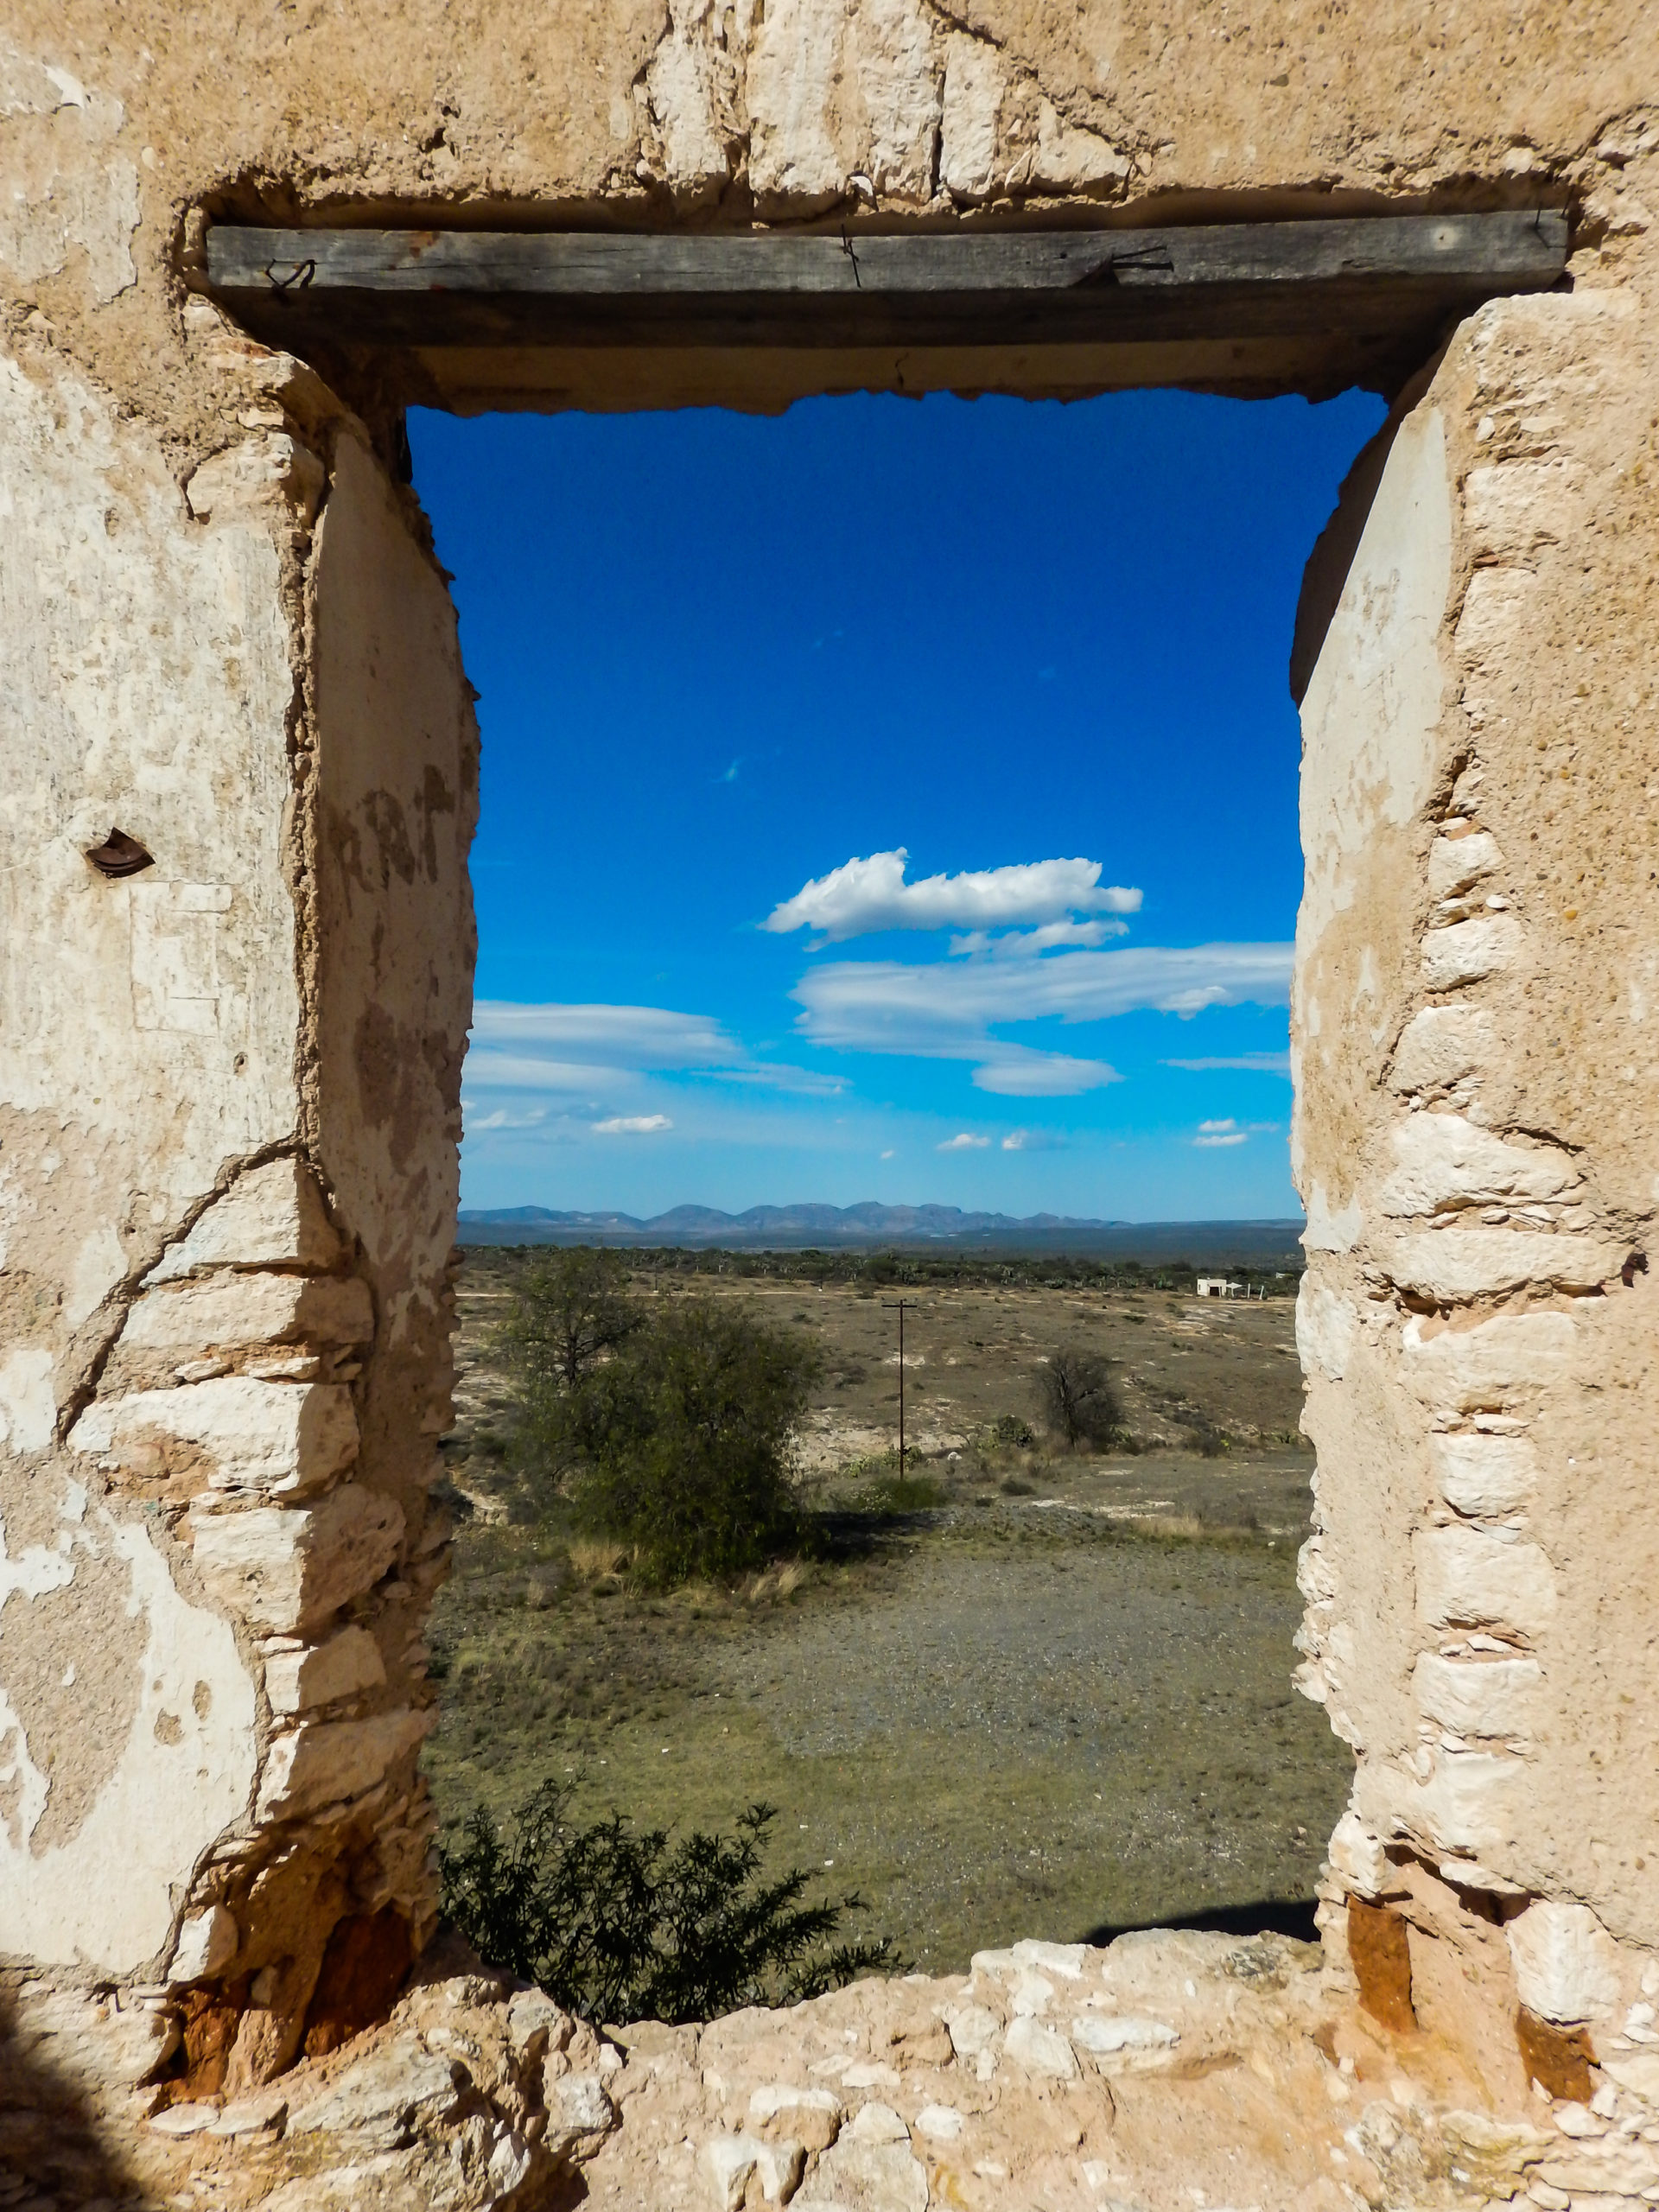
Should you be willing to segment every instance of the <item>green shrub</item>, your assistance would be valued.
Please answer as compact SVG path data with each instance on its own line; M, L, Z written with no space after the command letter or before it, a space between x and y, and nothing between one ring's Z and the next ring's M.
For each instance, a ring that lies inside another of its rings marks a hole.
M1103 1357L1084 1349L1062 1348L1052 1353L1039 1372L1039 1385L1046 1420L1050 1428L1073 1447L1082 1442L1096 1446L1109 1444L1122 1431L1123 1421L1121 1403L1109 1375L1109 1363Z
M803 1526L792 1465L793 1438L821 1367L815 1343L798 1330L768 1325L728 1300L690 1297L649 1304L631 1293L625 1263L616 1253L577 1247L539 1257L524 1271L500 1343L512 1371L518 1410L518 1452L531 1471L569 1502L577 1524L626 1547L640 1580L658 1585L750 1572L799 1541Z
M650 2018L684 2024L753 2005L783 2005L842 1985L862 1974L899 1969L887 1938L859 1943L832 1941L844 1915L864 1910L855 1894L814 1904L802 1902L810 1875L798 1867L769 1882L759 1878L774 1808L757 1803L738 1818L735 1834L696 1832L674 1843L664 1829L639 1833L616 1811L587 1827L569 1823L566 1788L549 1779L517 1811L506 1837L482 1808L472 1812L458 1848L439 1847L443 1912L489 1963L540 1986L563 2007L601 2024Z
M855 1510L884 1517L894 1517L943 1506L949 1502L949 1494L944 1484L930 1475L899 1474L895 1471L880 1475L855 1492L849 1502Z
M793 1439L818 1371L818 1353L810 1340L793 1330L770 1326L729 1302L689 1298L674 1302L635 1332L560 1402L560 1439L573 1467L567 1488L580 1522L627 1543L644 1580L664 1584L750 1572L798 1542L803 1527L792 1457Z

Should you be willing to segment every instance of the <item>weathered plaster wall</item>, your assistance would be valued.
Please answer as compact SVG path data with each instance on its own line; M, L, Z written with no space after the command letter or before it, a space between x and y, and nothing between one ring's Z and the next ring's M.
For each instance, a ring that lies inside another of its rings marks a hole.
M1659 1925L1659 1758L1650 1690L1659 1551L1659 1397L1651 1248L1659 1191L1653 806L1659 793L1659 655L1645 597L1659 392L1647 255L1570 296L1493 303L1464 324L1399 427L1303 703L1307 882L1298 933L1298 1164L1310 1211L1310 1266L1300 1314L1320 1529L1306 1552L1305 1685L1360 1754L1354 1802L1334 1851L1340 1885L1405 1912L1422 2006L1446 2016L1465 2000L1431 1955L1438 1947L1483 1960L1498 2008L1516 2002L1559 2026L1588 2024L1601 2055L1639 2050ZM1497 1952L1478 1938L1482 1920L1506 1927Z
M1307 1681L1360 1753L1354 1808L1333 1843L1331 1946L1340 1961L1349 1893L1408 1921L1412 2003L1477 2048L1493 2097L1524 2087L1508 2004L1639 2063L1648 2026L1625 2011L1659 1942L1651 1699L1653 1290L1638 1266L1655 1211L1654 901L1656 264L1659 16L1618 3L1520 15L1487 0L1436 23L1406 4L1152 7L814 0L747 6L216 10L188 24L156 0L20 0L0 41L0 598L4 623L0 1253L0 1952L139 1993L138 2071L179 2039L191 2084L249 2086L341 2031L423 1935L431 1901L414 1755L427 1719L418 1629L442 1555L424 1500L446 1398L447 1259L472 930L463 869L474 800L474 731L446 596L395 467L400 408L434 390L431 363L341 355L307 365L245 342L192 289L210 216L636 225L1108 220L1567 200L1577 218L1572 293L1484 309L1402 398L1376 500L1339 518L1309 606L1337 604L1306 695L1308 882L1296 984L1299 1163L1313 1226L1304 1327L1322 1529L1308 1556ZM726 371L594 360L567 387L598 404L708 392ZM1096 370L1010 355L913 371L912 381L1085 389ZM130 1806L162 1803L116 1900L86 1892ZM82 856L115 826L146 844L155 865L111 882ZM478 398L512 378L488 362L447 365L444 390ZM772 405L815 372L792 361L732 394ZM905 363L868 357L833 379L901 386Z
M3 367L5 702L5 1058L0 1065L3 1342L0 1345L0 1957L149 1986L215 1989L185 2056L195 2073L253 2083L285 2062L340 1990L316 1986L340 1923L382 1978L423 1941L432 1910L428 1808L413 1764L430 1715L419 1630L443 1564L443 1523L424 1504L448 1410L448 1279L473 939L465 861L475 805L476 738L448 596L404 494L314 377L194 314L226 401L218 448L171 467L152 427L73 372L58 379L35 331ZM152 864L112 880L86 859L116 828L141 842Z

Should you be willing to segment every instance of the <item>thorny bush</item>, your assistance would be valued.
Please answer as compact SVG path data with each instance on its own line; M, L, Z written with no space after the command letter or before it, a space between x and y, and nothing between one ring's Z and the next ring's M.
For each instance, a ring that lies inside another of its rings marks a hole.
M781 2006L841 1986L863 1974L899 1970L889 1941L833 1942L843 1916L865 1909L856 1894L816 1904L802 1902L811 1875L798 1866L768 1882L760 1876L774 1808L757 1802L739 1817L734 1834L694 1832L674 1842L667 1830L638 1831L617 1811L585 1827L569 1821L566 1786L548 1779L518 1808L505 1835L483 1808L472 1812L457 1848L439 1847L443 1912L489 1963L537 1985L564 2008L602 2024L652 2018L676 2024L702 2020L749 2005Z

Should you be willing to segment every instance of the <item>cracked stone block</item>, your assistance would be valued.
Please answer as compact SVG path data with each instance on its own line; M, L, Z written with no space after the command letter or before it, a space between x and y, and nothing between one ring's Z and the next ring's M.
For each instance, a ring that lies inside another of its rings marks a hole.
M1465 1414L1505 1409L1513 1401L1565 1382L1571 1376L1577 1350L1577 1324L1570 1313L1548 1313L1498 1315L1470 1329L1445 1329L1426 1335L1417 1316L1407 1322L1402 1340L1403 1376L1414 1394L1433 1409Z
M1413 1114L1389 1133L1396 1166L1382 1186L1378 1203L1383 1214L1396 1217L1432 1214L1446 1207L1515 1201L1552 1201L1576 1192L1581 1181L1578 1166L1569 1154L1548 1147L1527 1147L1497 1137L1456 1114L1427 1112Z
M240 1376L230 1376L94 1402L70 1433L73 1447L116 1464L106 1471L148 1480L180 1478L200 1467L206 1487L298 1497L324 1487L358 1457L359 1438L355 1408L349 1389L342 1384L276 1382Z
M1546 1554L1536 1544L1507 1541L1477 1529L1452 1525L1416 1532L1412 1547L1416 1574L1418 1618L1427 1625L1504 1628L1531 1637L1542 1632L1555 1615L1557 1599L1554 1572Z
M289 2134L327 2133L350 2139L355 2149L394 2150L407 2144L418 2129L441 2126L457 2114L465 2073L456 2062L429 2051L416 2036L405 2034L393 2038L348 2069L321 2096L289 2114Z
M1536 1449L1528 1437L1469 1433L1439 1433L1429 1438L1430 1462L1443 1497L1456 1511L1469 1517L1499 1517L1517 1511L1529 1501L1537 1482Z
M1599 2018L1616 2004L1619 1992L1617 1953L1613 1942L1594 1913L1584 1904L1539 1898L1506 1924L1504 1932L1515 1968L1517 1991L1523 2005L1542 2018L1563 2026Z
M1413 1683L1419 1710L1427 1718L1459 1734L1488 1738L1524 1737L1535 1724L1543 1670L1533 1658L1455 1657L1425 1653L1414 1663Z
M257 1629L288 1633L319 1625L349 1599L372 1587L395 1560L404 1535L404 1516L396 1501L357 1484L347 1484L307 1510L266 1507L210 1515L192 1513L187 1525L196 1566L211 1596Z
M1456 1004L1423 1007L1411 1017L1400 1038L1389 1077L1391 1088L1400 1093L1446 1088L1491 1065L1501 1051L1492 1015L1488 1009L1473 1005Z
M1030 2016L1020 2015L1011 2023L1004 2043L1006 2056L1032 2075L1059 2081L1073 2081L1078 2077L1079 2069L1071 2046L1064 2036Z
M121 1334L122 1347L177 1353L300 1341L332 1345L367 1344L375 1332L369 1287L357 1277L311 1276L226 1269L197 1275L147 1291L134 1306Z
M926 2169L904 2142L871 2144L842 2139L823 2154L794 2202L797 2205L836 2207L842 2212L925 2212L929 2196Z
M1515 966L1521 956L1523 942L1522 925L1508 915L1465 920L1428 931L1422 941L1421 966L1423 983L1430 990L1447 990L1471 984Z
M376 1639L360 1625L350 1624L320 1645L266 1656L264 1685L273 1712L292 1713L348 1698L383 1685L386 1680L384 1660Z
M1629 1247L1587 1236L1495 1228L1445 1229L1402 1237L1385 1255L1393 1280L1401 1287L1448 1304L1500 1294L1535 1283L1584 1292L1618 1275Z
M312 1723L276 1740L268 1755L257 1809L261 1819L292 1819L335 1802L359 1796L380 1781L394 1764L423 1740L437 1719L435 1708L417 1712L404 1710L359 1720Z
M226 1194L210 1204L185 1237L170 1248L146 1278L146 1287L184 1276L200 1268L225 1266L248 1268L292 1267L324 1273L340 1259L340 1242L327 1217L314 1176L303 1162L286 1156L245 1173Z

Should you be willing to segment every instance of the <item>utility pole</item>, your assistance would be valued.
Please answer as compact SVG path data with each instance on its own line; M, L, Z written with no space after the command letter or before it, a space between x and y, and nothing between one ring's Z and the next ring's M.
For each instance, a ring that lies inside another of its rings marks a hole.
M885 1310L895 1310L899 1316L899 1476L901 1482L904 1478L906 1465L905 1387L905 1313L916 1309L916 1302L901 1299L897 1301L884 1301Z

